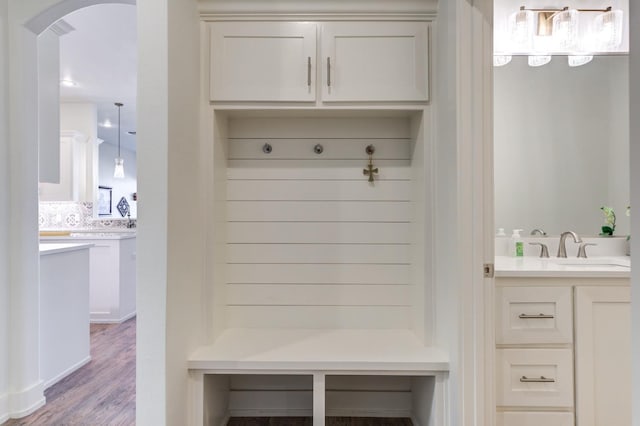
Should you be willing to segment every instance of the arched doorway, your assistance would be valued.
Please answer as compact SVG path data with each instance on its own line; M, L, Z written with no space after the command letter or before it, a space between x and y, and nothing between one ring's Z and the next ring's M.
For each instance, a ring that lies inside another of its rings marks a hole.
M37 217L38 149L37 36L59 19L72 12L89 6L101 4L135 4L135 0L76 0L50 1L27 0L11 2L0 9L0 19L3 25L0 50L4 56L2 74L6 74L8 83L0 92L0 121L5 129L2 133L3 153L0 168L4 169L0 192L4 193L0 216L6 224L6 236L0 244L4 270L0 282L3 302L0 306L6 314L0 332L0 346L7 349L0 357L0 422L10 418L24 417L42 406L45 402L39 368L40 347L38 339L39 279L38 221Z

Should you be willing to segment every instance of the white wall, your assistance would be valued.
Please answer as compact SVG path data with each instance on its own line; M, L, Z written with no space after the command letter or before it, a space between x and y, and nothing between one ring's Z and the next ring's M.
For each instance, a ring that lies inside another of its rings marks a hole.
M602 205L612 206L618 215L616 235L626 235L629 230L629 221L624 213L629 201L629 170L627 161L629 136L628 91L628 58L624 56L594 57L593 62L581 67L569 68L565 57L554 57L550 64L536 68L528 67L526 57L514 57L510 64L495 69L495 208L496 226L508 229L521 228L527 233L535 228L542 228L552 235L570 229L585 235L597 235L603 223Z
M8 13L7 2L0 2L0 234L8 236L9 220L9 156L7 91L8 87L7 62L8 53L7 42L7 19ZM8 238L0 238L0 423L4 422L8 413L9 371L9 322L10 318L9 311L9 256L10 242Z
M634 183L631 187L631 205L640 206L640 166L640 122L637 118L640 114L640 82L636 77L630 80L630 116L635 118L630 122L630 155L631 173L631 179ZM634 267L632 271L632 359L640 360L640 268ZM635 1L630 5L631 11L631 29L630 76L640 76L640 5ZM633 426L640 426L640 363L634 362L632 367L633 385L632 399L633 415ZM637 207L635 212L631 217L631 230L637 235L631 239L632 264L637 265L640 251L640 240L637 236L640 229L640 217Z
M203 156L199 130L200 99L199 20L196 0L138 0L139 72L138 89L138 138L140 214L138 220L138 297L137 424L186 424L188 406L186 359L202 341L201 332L204 328L202 312L203 290L204 220L202 170L212 160Z
M131 218L137 218L137 202L133 200L133 193L137 191L137 158L136 153L128 149L122 148L120 153L124 160L125 178L122 179L113 177L114 167L114 160L118 153L117 146L104 142L99 147L99 174L98 185L112 188L112 218L122 218L116 207L121 198L125 197L130 206ZM101 216L101 218L108 218L108 216ZM96 205L93 209L97 209Z
M38 108L39 134L38 138L39 146L39 182L59 183L60 167L59 163L60 157L60 125L58 109L60 94L60 69L59 38L52 30L47 30L38 37Z
M434 343L448 350L450 358L450 412L452 425L461 424L462 397L460 393L461 374L460 369L459 305L460 279L456 262L458 258L457 242L458 238L457 199L457 129L456 112L457 108L456 79L450 78L457 66L456 35L456 25L458 1L446 1L439 4L437 24L434 29L435 43L434 80L432 84L435 108L434 125L434 151L435 199L433 204L435 208L435 239L437 243L434 251L435 279L436 284L435 303L437 317Z

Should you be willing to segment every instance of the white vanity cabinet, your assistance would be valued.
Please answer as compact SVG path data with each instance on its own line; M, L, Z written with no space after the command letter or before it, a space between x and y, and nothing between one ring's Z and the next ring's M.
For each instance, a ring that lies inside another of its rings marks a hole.
M562 276L557 277L501 277L496 279L495 304L495 326L496 424L502 426L519 426L531 424L591 426L608 424L631 425L631 342L630 291L628 278Z
M423 22L215 22L210 24L210 100L214 102L315 102L319 90L322 102L428 102L428 24Z
M630 287L576 287L575 292L576 341L575 347L576 395L576 415L579 426L616 425L631 425L631 405L630 396L632 391L631 370L631 322Z

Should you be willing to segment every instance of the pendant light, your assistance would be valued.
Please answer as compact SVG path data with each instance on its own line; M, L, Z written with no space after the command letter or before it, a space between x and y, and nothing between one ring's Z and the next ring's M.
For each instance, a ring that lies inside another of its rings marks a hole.
M115 105L118 109L118 155L115 159L114 178L125 178L124 169L124 160L121 156L121 143L120 139L121 127L121 108L124 104L116 102Z

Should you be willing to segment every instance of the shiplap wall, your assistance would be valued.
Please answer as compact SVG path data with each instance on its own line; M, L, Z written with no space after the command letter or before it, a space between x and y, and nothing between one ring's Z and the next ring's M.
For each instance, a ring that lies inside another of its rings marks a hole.
M411 150L415 143L411 141L409 118L403 117L356 117L340 118L318 117L314 118L233 118L229 120L226 200L227 216L226 314L228 327L325 328L412 328L411 300L412 212ZM367 163L365 147L370 144L375 145L374 164L381 171L372 185L362 173ZM315 154L312 147L320 142L324 148L322 155ZM269 155L262 152L262 145L270 143L274 149Z

